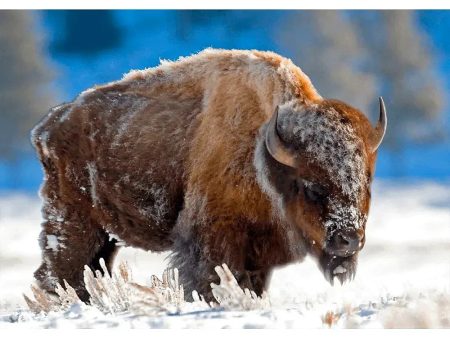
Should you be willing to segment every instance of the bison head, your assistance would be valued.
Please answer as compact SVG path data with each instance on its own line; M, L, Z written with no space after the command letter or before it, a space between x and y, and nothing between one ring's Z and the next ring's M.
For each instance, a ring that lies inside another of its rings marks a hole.
M299 230L308 246L309 251L319 258L319 264L327 280L332 284L335 276L342 282L354 277L358 252L363 248L365 241L365 229L371 196L370 187L373 175L377 149L382 141L386 127L386 114L383 101L380 97L380 116L377 125L374 129L367 118L359 111L338 100L325 100L313 105L299 105L291 102L277 109L268 123L263 126L255 156L255 164L258 174L258 180L264 191L269 195L273 208L284 223Z

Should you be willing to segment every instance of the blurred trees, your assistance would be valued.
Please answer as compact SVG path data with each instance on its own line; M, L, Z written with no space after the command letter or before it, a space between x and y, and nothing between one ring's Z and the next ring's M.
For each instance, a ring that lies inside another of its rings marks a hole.
M219 20L226 16L229 12L222 10L176 10L176 34L179 39L184 40L188 39L189 35L196 25L201 25L210 24L216 20Z
M133 65L147 66L159 58L163 52L174 58L194 52L206 47L276 49L279 53L292 58L311 78L314 84L323 96L341 99L359 108L375 120L378 114L377 97L383 95L389 114L388 130L383 147L394 150L393 163L401 166L398 153L412 142L423 142L437 140L443 135L441 120L445 96L439 79L435 73L435 54L413 11L186 11L167 12L162 11L152 16L151 20L140 12L141 18L149 28L144 31L142 25L127 30L122 14L109 11L45 11L44 25L52 35L50 41L54 59L68 69L62 84L70 82L77 92L84 87L86 80L82 75L90 71L85 64L98 66L114 60L113 67L122 66L121 73L130 67L129 56L138 57ZM11 159L29 146L29 130L55 102L49 90L52 75L44 57L42 36L34 22L35 11L0 11L0 159ZM100 54L115 48L115 53ZM174 35L160 34L162 29ZM446 31L438 24L442 36ZM94 64L90 56L98 56ZM134 43L121 44L126 39ZM107 68L98 67L102 74ZM132 15L131 22L137 19ZM87 58L86 64L80 62ZM70 58L63 54L72 54Z
M123 38L121 29L118 26L112 10L67 10L65 11L57 12L61 26L61 36L51 45L51 49L56 52L60 53L77 54L81 56L91 56L96 55L107 50L115 48L119 46Z
M343 15L342 11L296 11L288 13L287 18L281 26L279 34L282 45L292 59L311 79L315 87L323 96L343 100L362 110L367 111L371 102L377 96L375 76L362 68L362 63L366 55L357 31L352 23Z
M223 47L223 44L229 42L232 48L238 48L235 44L253 30L260 33L273 28L267 25L268 20L275 20L281 13L277 11L243 10L178 10L175 13L176 21L176 37L183 41L189 40L196 29L206 32L210 32L219 27L222 31L223 36L215 42ZM253 41L246 38L246 49L252 49ZM270 38L267 33L264 37L264 43L271 45Z
M37 33L32 12L28 11L5 11L0 11L0 110L0 159L13 160L25 149L30 149L29 134L30 130L39 120L49 108L53 102L49 89L49 84L52 78L52 74L45 60L42 48L42 41Z
M311 78L313 83L323 96L341 99L359 108L375 120L378 115L377 96L384 96L388 112L388 129L383 145L394 152L393 163L397 171L401 171L402 161L400 154L406 142L416 142L435 141L443 137L444 131L439 129L443 117L444 97L443 86L434 70L434 52L424 32L420 27L413 11L357 11L353 12L335 11L295 11L289 13L279 32L281 45L294 60Z
M414 11L378 11L374 12L364 12L354 16L354 21L370 56L367 61L368 69L377 76L379 84L378 92L384 97L387 105L389 117L389 127L384 141L387 146L396 151L400 151L405 142L419 142L436 141L443 137L443 132L440 128L440 118L443 112L444 102L444 94L443 85L434 70L434 52L424 31L420 28Z

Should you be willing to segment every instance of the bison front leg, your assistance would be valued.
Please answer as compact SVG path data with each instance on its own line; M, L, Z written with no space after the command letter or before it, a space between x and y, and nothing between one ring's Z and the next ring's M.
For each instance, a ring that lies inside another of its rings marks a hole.
M261 296L263 292L267 289L268 280L271 272L267 269L262 269L260 270L247 270L243 276L241 276L241 280L238 280L239 284L242 288L247 288L255 292L259 296Z
M229 219L224 219L203 223L197 222L195 226L188 226L185 220L180 217L174 232L174 240L173 253L171 257L171 266L178 268L181 282L185 288L187 298L191 300L191 293L195 290L209 301L214 300L211 290L211 283L219 284L220 280L214 269L225 262L242 288L247 288L254 291L259 295L266 289L269 270L265 267L260 268L255 265L251 256L251 241L249 241L247 225L241 221Z
M42 263L35 273L35 277L40 287L52 294L58 281L61 285L65 279L76 291L81 300L87 302L89 297L84 285L83 277L84 265L88 266L93 270L100 270L99 259L104 258L108 269L111 269L113 259L117 251L115 240L109 240L109 236L83 213L66 205L55 208L55 204L44 206L43 212L45 220L39 241L42 251Z
M214 269L215 267L226 263L233 273L241 286L252 289L251 280L245 268L245 261L247 238L245 228L238 223L230 220L217 220L214 222L201 222L198 220L189 219L195 225L192 226L188 219L183 217L186 214L181 213L173 234L174 242L170 265L179 270L180 278L186 292L186 297L191 299L191 293L195 290L200 294L204 296L206 300L213 300L210 283L219 283L219 278Z

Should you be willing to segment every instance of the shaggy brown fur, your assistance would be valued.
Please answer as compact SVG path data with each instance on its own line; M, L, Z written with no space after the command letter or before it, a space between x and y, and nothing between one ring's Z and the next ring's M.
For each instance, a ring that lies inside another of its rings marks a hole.
M323 100L304 73L289 60L270 52L208 49L196 55L173 62L164 62L158 67L129 73L121 80L83 92L75 101L54 108L34 129L32 138L45 172L45 180L41 189L44 222L40 240L44 260L35 275L41 286L48 291L52 291L56 283L65 279L77 290L82 300L88 300L82 278L84 264L96 270L99 258L103 257L110 268L117 250L116 242L156 252L173 250L171 265L179 268L182 282L188 292L196 289L209 298L209 283L216 281L213 267L225 262L236 275L241 285L262 292L273 267L301 259L308 251L323 260L322 267L325 271L331 259L324 249L328 233L323 225L325 218L301 197L290 197L284 184L292 177L306 177L310 180L327 181L336 194L341 194L339 186L332 182L323 166L307 153L297 171L276 162L261 145L266 124L277 107L293 101L298 109L313 108L325 112L333 108L343 119L335 123L350 124L358 140L358 150L364 160L364 175L372 177L375 155L368 151L366 143L372 127L360 112L338 101ZM369 182L364 182L357 205L363 215L367 215L370 197L368 192ZM279 204L267 188L267 183L282 196L284 200ZM356 254L341 260L355 261ZM301 153L302 144L295 148Z

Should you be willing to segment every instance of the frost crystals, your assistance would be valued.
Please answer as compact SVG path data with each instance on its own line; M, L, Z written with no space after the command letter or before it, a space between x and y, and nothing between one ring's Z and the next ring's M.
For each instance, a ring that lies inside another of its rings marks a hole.
M194 303L185 302L183 286L179 282L178 269L169 269L164 272L161 280L153 275L150 286L140 285L132 281L131 271L126 263L121 263L117 272L110 274L103 259L100 259L100 265L103 271L93 271L85 265L84 278L85 286L90 296L90 305L107 314L128 312L134 315L154 315L172 313L188 313L193 311L206 310L213 308L220 308L226 310L245 310L266 309L270 308L269 298L265 292L260 299L253 291L241 289L234 276L225 263L221 267L217 266L215 269L220 279L220 285L211 284L213 295L217 302L208 303L195 290L193 293ZM81 302L75 291L65 280L64 288L58 283L55 291L58 296L52 296L35 286L31 286L35 301L23 295L31 311L35 313L48 313L52 311L66 311L76 304L83 310L88 306Z

